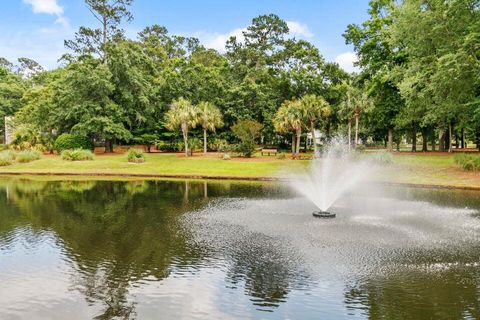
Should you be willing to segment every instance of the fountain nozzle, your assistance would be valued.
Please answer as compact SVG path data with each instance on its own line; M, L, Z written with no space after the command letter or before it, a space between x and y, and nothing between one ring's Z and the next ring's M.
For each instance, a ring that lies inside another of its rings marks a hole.
M315 217L320 218L335 218L336 216L336 214L335 213L331 213L326 211L315 211L311 214Z

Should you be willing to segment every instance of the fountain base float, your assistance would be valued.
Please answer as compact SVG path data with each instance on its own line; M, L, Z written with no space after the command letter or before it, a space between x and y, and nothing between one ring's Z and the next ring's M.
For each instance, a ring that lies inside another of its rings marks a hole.
M335 218L336 216L336 214L335 213L331 213L326 211L315 211L311 214L315 217L320 218Z

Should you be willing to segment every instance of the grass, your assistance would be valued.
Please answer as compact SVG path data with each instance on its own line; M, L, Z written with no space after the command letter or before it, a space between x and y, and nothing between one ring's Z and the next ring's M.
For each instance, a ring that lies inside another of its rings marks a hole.
M45 156L35 162L25 163L15 163L7 167L0 167L0 173L13 173L32 174L39 173L70 174L111 174L126 175L130 174L219 177L243 177L247 178L264 177L285 177L288 173L307 168L311 161L304 160L276 159L276 157L258 157L251 159L234 158L228 161L222 160L220 155L196 156L189 158L173 154L145 154L146 162L139 164L128 163L124 155L116 154L114 155L97 155L93 161L79 162L64 161L58 156ZM455 164L453 155L436 155L419 153L414 155L413 154L394 154L393 163L382 167L375 177L376 180L386 182L480 188L480 174L476 172L464 172L460 166Z
M37 173L96 173L100 174L104 173L111 174L149 174L182 175L223 176L262 177L272 177L282 170L296 170L307 165L309 161L298 161L278 160L273 157L268 161L246 161L235 159L230 161L226 161L216 157L205 157L197 156L189 158L172 154L145 154L146 162L139 164L128 163L123 155L114 154L116 155L100 155L95 157L94 161L78 162L71 162L62 160L59 156L45 156L40 160L31 163L21 164L16 164L0 169L0 173L16 172Z

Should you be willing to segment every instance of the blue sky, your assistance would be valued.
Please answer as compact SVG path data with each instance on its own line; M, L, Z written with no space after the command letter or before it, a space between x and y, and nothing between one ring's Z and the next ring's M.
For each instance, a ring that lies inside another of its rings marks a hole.
M352 48L345 44L342 34L349 23L360 23L367 18L368 0L238 0L234 1L220 0L135 0L131 8L134 18L132 22L123 26L127 31L127 36L134 37L138 31L149 25L157 24L166 26L171 33L198 37L204 45L221 51L228 36L241 34L241 30L249 25L252 18L260 14L275 13L288 22L293 36L305 39L315 44L326 59L330 61L336 61L348 71L352 70L352 62L355 58ZM80 25L96 27L97 23L86 8L83 0L2 0L0 15L0 55L14 62L19 57L28 57L36 60L48 68L54 68L57 64L57 60L65 51L63 44L63 39L71 39Z

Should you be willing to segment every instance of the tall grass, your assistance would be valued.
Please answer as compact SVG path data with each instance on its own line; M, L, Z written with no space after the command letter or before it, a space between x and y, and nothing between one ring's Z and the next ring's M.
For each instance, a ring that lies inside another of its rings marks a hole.
M16 156L16 161L20 163L27 163L36 160L40 159L41 155L41 154L39 151L35 150L26 150L19 152Z
M459 165L466 171L480 171L480 156L471 155L465 154L456 154L454 158L455 163Z

